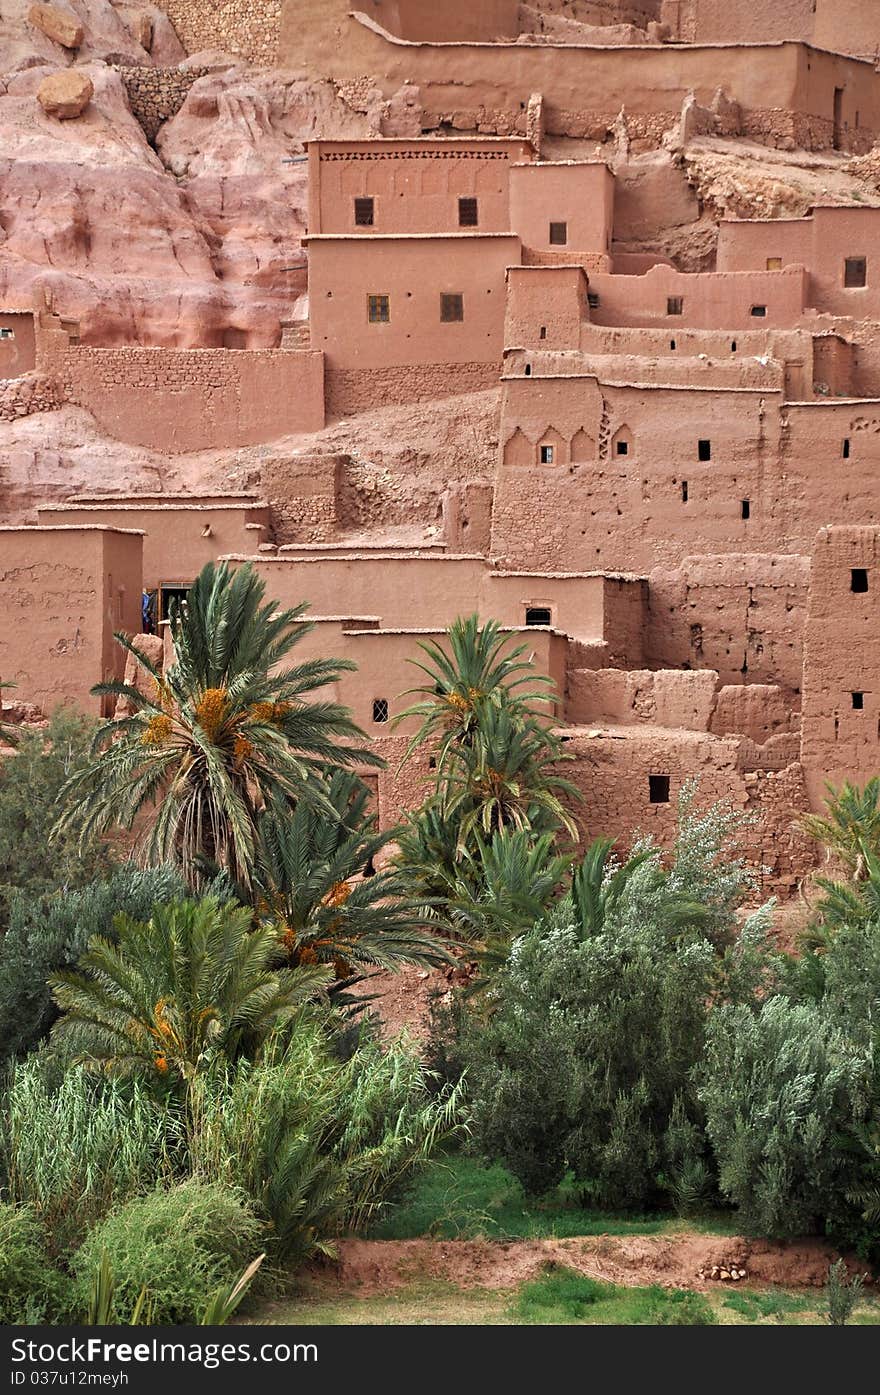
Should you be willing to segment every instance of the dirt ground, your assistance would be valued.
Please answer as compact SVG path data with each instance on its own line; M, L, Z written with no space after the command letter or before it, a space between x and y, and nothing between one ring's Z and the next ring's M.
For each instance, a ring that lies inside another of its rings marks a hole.
M788 1288L819 1288L825 1284L829 1265L837 1255L819 1240L779 1243L741 1238L683 1234L654 1236L606 1236L509 1241L416 1239L400 1241L345 1240L340 1243L338 1261L313 1267L309 1277L363 1297L388 1294L410 1286L425 1275L463 1290L482 1289L509 1290L539 1275L550 1262L598 1279L624 1285L645 1285L713 1291L723 1288L781 1286ZM707 1277L713 1265L722 1266L733 1258L740 1259L748 1277L738 1283L715 1282Z

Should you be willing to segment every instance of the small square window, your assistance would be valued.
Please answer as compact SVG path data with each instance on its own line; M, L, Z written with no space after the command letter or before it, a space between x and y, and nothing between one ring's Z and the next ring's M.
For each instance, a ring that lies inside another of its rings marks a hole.
M845 259L844 278L844 287L849 288L858 288L865 287L867 283L867 262L865 257L852 257Z
M683 298L676 296L667 298L667 316L679 316L683 314Z
M711 460L711 442L707 439L700 439L698 442L698 460L705 462Z
M852 705L852 710L864 710L864 692L860 691L854 691L851 693Z
M374 723L387 723L389 719L389 704L387 699L381 698L374 698L372 705L372 719Z
M390 323L390 297L386 294L369 294L368 299L368 319L370 323Z
M649 775L649 801L653 804L669 803L670 798L670 777L666 775Z
M550 222L549 227L549 241L551 245L567 245L567 222L561 221L557 222Z
M744 498L741 502L741 520L747 520L750 518L750 500Z
M0 340L13 340L15 337L14 331L10 328L6 327L0 327Z
M463 227L474 227L478 226L478 200L473 197L461 197L458 202L459 214L459 225Z
M844 438L842 444L842 459L850 459L850 438Z
M356 226L368 227L374 225L374 201L372 197L359 197L354 199L354 220Z
M750 316L757 318L762 318L766 317L767 311L766 305L752 305L750 309Z
M445 323L462 322L464 318L463 307L463 293L440 293L440 320Z
M616 443L616 454L619 456L627 456L629 448L628 442L624 440L621 440Z
M869 589L867 570L862 568L853 568L851 571L851 591L854 593L867 593Z
M544 607L530 607L526 609L525 622L527 626L550 626L552 622L551 609Z
M780 256L766 258L766 269L768 272L781 271L783 263Z
M553 445L541 445L539 458L541 464L550 464L554 463L554 449Z

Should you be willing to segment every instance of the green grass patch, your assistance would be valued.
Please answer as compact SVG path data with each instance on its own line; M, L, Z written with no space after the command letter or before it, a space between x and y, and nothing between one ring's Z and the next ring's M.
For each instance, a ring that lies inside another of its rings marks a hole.
M761 1291L738 1289L725 1294L722 1307L736 1313L750 1323L773 1318L780 1320L791 1314L810 1312L816 1310L817 1300L816 1295L798 1295L781 1290L771 1290Z
M553 1267L539 1279L521 1286L514 1308L515 1317L520 1323L537 1324L641 1325L711 1325L717 1321L709 1302L701 1295L690 1290L669 1290L656 1286L630 1288L598 1281L563 1268Z
M582 1207L576 1187L568 1181L543 1198L527 1198L519 1182L499 1163L488 1165L468 1156L457 1154L436 1159L420 1174L412 1190L370 1230L371 1239L405 1239L429 1236L443 1239L484 1237L495 1238L563 1238L598 1235L658 1234L672 1230L690 1230L714 1234L736 1234L736 1218L725 1212L684 1220L670 1212L641 1214L606 1212Z
M464 1155L438 1159L423 1171L409 1195L386 1214L370 1233L377 1239L402 1239L429 1236L446 1239L485 1236L492 1238L572 1237L605 1234L619 1235L660 1233L669 1226L669 1215L618 1215L582 1208L572 1187L562 1186L542 1199L527 1198L519 1182L500 1164L486 1165Z

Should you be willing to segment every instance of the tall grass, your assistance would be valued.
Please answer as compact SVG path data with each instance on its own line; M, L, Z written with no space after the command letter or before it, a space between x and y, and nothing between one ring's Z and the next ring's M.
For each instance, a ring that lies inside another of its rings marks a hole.
M10 1072L0 1143L7 1201L27 1205L44 1225L56 1251L71 1245L115 1205L172 1178L182 1137L176 1116L155 1102L136 1079L124 1082L94 1076L80 1066L69 1067L56 1083L51 1081L42 1060L33 1056Z

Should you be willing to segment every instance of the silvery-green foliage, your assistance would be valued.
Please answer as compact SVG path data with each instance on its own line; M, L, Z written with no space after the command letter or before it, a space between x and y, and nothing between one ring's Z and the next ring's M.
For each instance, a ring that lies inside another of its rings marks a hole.
M718 1006L709 1017L698 1096L706 1114L706 1128L717 1162L720 1190L738 1209L741 1225L752 1233L775 1237L802 1235L816 1229L836 1195L846 1189L847 1156L840 1146L840 1136L856 1131L866 1111L870 1081L870 1054L859 1047L813 1003L793 1004L784 997L773 997L756 1014L743 1004Z

